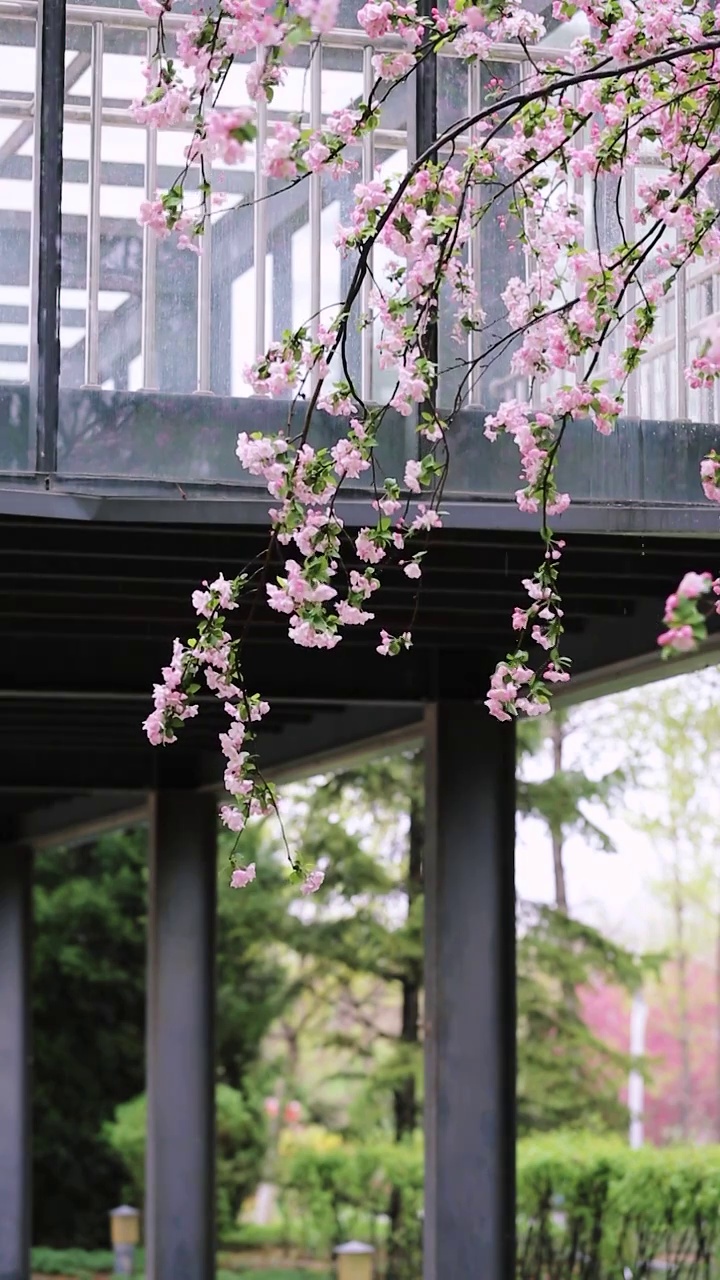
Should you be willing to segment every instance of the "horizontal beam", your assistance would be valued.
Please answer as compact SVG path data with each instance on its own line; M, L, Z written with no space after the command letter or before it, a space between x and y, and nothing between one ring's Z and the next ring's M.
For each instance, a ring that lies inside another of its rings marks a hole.
M85 439L93 426L98 440L112 426L115 445L120 432L129 480L87 473L112 467L112 456L93 455L71 475L72 446L64 442L60 460L67 473L47 478L12 476L0 482L0 512L81 521L267 525L267 497L241 472L233 453L237 430L274 432L286 427L290 403L225 397L61 389L60 402L62 442ZM718 533L715 507L703 500L699 476L700 459L719 442L720 429L712 424L625 421L611 438L600 437L589 423L573 423L563 447L558 484L573 494L573 505L556 523L559 532L694 537ZM518 511L512 496L518 484L517 453L510 439L491 444L483 437L484 410L463 410L454 423L450 471L445 497L448 528L532 533L538 519ZM216 474L211 482L194 480L192 470L200 466L193 443L211 416L216 438L213 448ZM388 422L381 464L388 474L400 474L404 463L404 427L401 420ZM337 506L349 527L357 527L371 516L369 491L355 490ZM0 411L19 423L28 411L28 393L20 388L0 387ZM329 443L337 437L336 421L319 414L314 429L314 443ZM290 429L300 422L305 408L301 402L294 411ZM166 423L173 421L172 445L168 447Z
M121 796L115 795L77 797L27 814L21 820L19 827L23 834L23 842L36 851L82 844L107 832L140 825L147 821L148 811L147 797L141 794L136 798L130 794Z
M349 708L332 735L329 727L320 723L320 717L308 727L278 742L273 753L272 747L263 753L263 769L272 780L281 783L298 781L327 770L340 770L386 752L421 747L424 735L421 707L409 706L400 713L378 708Z
M146 823L148 814L147 793L160 782L181 781L185 789L206 791L222 798L222 758L218 749L188 758L184 750L148 751L138 730L138 751L123 754L94 751L90 740L84 752L66 754L62 765L50 755L14 753L15 764L3 761L3 791L17 798L27 796L27 810L3 832L5 840L20 841L38 850L79 843L118 828ZM299 780L329 769L338 769L380 753L419 745L422 740L422 724L417 706L401 708L357 707L319 711L306 725L291 724L278 733L259 738L258 746L264 772L273 780L284 783ZM38 791L52 785L75 785L77 790L112 779L117 790L93 795L80 795L38 808L38 796L26 791L21 781L32 773ZM170 771L172 761L179 761L180 769ZM125 779L126 791L119 789Z
M111 493L112 482L104 479L92 480L70 477L54 478L50 485L39 480L21 486L16 477L0 482L0 515L100 523L268 526L268 497L241 487L220 484L201 486L189 482L180 493L176 482L138 480L133 486L135 493ZM718 511L708 503L654 503L577 500L555 524L558 535L570 534L694 538L707 538L718 533ZM444 525L450 529L486 530L511 533L537 533L537 519L518 510L514 502L486 498L462 499L449 492L443 497ZM374 519L369 496L336 502L335 509L349 529L359 528ZM84 487L107 492L82 493Z
M613 695L720 665L720 635L714 635L694 652L669 661L663 659L661 651L657 648L633 658L608 664L577 674L567 685L555 687L554 704L560 707L569 707L600 698Z

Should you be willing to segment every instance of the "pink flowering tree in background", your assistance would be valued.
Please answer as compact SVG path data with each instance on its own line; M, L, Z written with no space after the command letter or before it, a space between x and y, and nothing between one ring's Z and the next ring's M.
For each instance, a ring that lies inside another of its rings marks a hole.
M511 42L524 52L513 84L494 79L478 109L461 115L398 176L356 183L350 220L337 229L336 243L351 262L350 284L331 316L317 314L273 344L244 374L255 395L289 398L288 429L277 435L238 436L238 463L271 494L268 554L228 579L222 576L194 592L197 634L175 647L144 729L153 744L172 744L181 725L198 712L196 696L204 684L221 700L227 713L224 823L239 833L250 816L274 810L277 801L252 752L253 737L269 705L244 683L242 643L226 630L226 616L243 601L287 614L289 639L300 646L332 649L346 628L373 624L373 599L388 565L399 565L420 591L429 535L439 526L456 416L472 390L504 356L525 398L507 398L484 420L485 437L511 436L518 450L520 510L537 513L542 549L536 573L526 580L508 627L516 642L492 675L486 706L498 720L547 713L554 685L569 679L559 581L564 543L551 524L571 503L556 481L563 439L581 419L609 436L623 410L627 380L637 369L681 270L695 256L714 263L720 255L718 212L710 188L720 164L720 22L709 0L554 0L555 43L567 51L542 50L545 21L517 0L455 0L422 15L415 0L369 0L356 13L359 26L376 47L372 92L311 128L306 113L278 121L261 144L264 173L290 186L352 173L359 143L378 128L382 104L440 50L467 63L490 59L494 45ZM249 102L270 101L300 43L314 50L337 21L338 0L212 0L204 12L190 16L170 56L163 24L172 0L139 0L157 23L156 50L146 69L147 95L135 108L139 120L159 128L184 124L192 133L185 168L171 188L141 206L140 221L198 253L213 206L212 162L237 163L259 142L255 107L224 109L223 88L232 59L256 55L246 75ZM490 324L479 304L468 247L487 220L500 224L514 250L502 292L503 325ZM701 640L720 585L710 574L690 573L667 602L664 653L686 650ZM379 363L393 387L383 403L364 403L350 371L347 347L363 300L360 326L372 325ZM397 478L383 475L376 450L399 416L416 420L420 445ZM360 478L370 482L374 522L350 536L337 511L338 494ZM456 341L454 399L442 412L438 407L437 331L442 283L444 323ZM720 372L720 335L709 332L685 373L691 387L710 386ZM313 445L313 426L319 413L334 415L341 426L332 448ZM720 500L720 456L713 453L702 463L702 484L710 500ZM378 653L394 657L412 644L410 632L377 635ZM621 200L622 175L641 163L633 209ZM322 872L303 870L291 855L292 870L306 894L320 887ZM570 42L562 37L563 26L583 14L587 31ZM255 868L233 865L233 886L253 880ZM269 571L278 548L287 548L284 572L273 578ZM391 261L381 278L372 269L376 247ZM598 210L613 208L612 232Z

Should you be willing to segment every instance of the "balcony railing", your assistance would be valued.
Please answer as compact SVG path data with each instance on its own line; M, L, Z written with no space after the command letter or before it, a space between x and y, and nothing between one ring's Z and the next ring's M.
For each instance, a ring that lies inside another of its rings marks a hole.
M154 24L135 6L67 4L62 203L62 270L59 295L59 414L52 470L75 474L239 480L231 449L239 422L273 410L250 403L241 370L281 331L319 313L329 318L341 302L352 269L332 243L337 224L348 217L354 183L380 172L402 172L413 151L415 108L410 89L393 92L383 109L380 128L356 150L357 174L335 181L316 175L289 191L263 175L258 158L263 139L276 116L302 111L313 127L334 110L366 96L372 83L371 48L363 32L352 23L353 3L346 0L343 26L326 37L318 54L303 46L272 109L260 108L258 147L240 167L214 166L214 184L227 198L227 208L217 210L201 256L182 253L137 224L138 205L175 180L190 134L181 128L157 133L136 121L130 103L143 92L141 64L152 51ZM36 128L42 40L37 0L0 0L0 471L34 471L38 465L35 447L35 387L38 377L37 319L41 238L40 131ZM682 287L665 301L655 342L629 386L629 417L720 422L718 395L687 390L683 371L712 318L720 317L720 281L717 272L687 267ZM505 45L494 50L494 62L469 69L450 53L439 60L439 127L481 103L487 77L524 75L521 50ZM474 235L469 257L483 307L491 315L509 275L524 271L521 255L506 245L497 226L483 223ZM376 334L368 327L352 334L348 360L364 398L379 400L387 390L376 357ZM468 406L482 412L509 394L527 396L527 385L512 375L509 352L469 391ZM457 350L441 323L441 401L450 401L458 385ZM245 102L245 66L239 59L227 80L223 100L229 106ZM164 20L170 40L184 20L176 11ZM479 356L481 336L471 336L467 356ZM378 250L372 269L382 279L383 257ZM626 181L625 200L633 202L632 174ZM357 313L367 309L367 287Z

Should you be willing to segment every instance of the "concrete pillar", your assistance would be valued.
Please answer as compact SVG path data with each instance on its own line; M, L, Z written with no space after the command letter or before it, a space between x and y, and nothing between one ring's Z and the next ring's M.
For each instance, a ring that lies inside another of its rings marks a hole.
M478 704L441 702L426 711L426 782L427 834L424 872L425 892L426 1017L425 1124L426 1143L424 1280L506 1280L514 1274L515 1146L515 1034L514 737L512 725L496 723Z
M216 869L216 808L213 798L193 791L157 791L152 804L148 933L147 1073L148 1117L145 1230L147 1280L214 1280L214 965Z
M31 938L32 854L28 849L0 849L0 1280L30 1280L30 1177L31 1155L30 1122L30 994L29 981Z

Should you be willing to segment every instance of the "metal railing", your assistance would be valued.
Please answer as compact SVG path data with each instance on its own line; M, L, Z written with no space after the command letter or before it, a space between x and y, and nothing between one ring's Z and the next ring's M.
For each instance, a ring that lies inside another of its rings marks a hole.
M158 186L158 139L156 131L137 121L131 107L103 100L103 69L109 31L145 32L147 57L152 54L155 23L138 8L108 8L99 5L69 4L67 11L68 28L84 27L90 30L88 102L66 102L65 121L89 126L84 337L84 385L101 386L101 273L103 129L133 129L144 134L144 196L151 200ZM669 417L666 391L652 392L655 368L672 388L672 414L680 420L692 412L693 395L687 392L684 371L694 345L714 319L720 320L720 278L714 268L687 266L672 298L664 303L661 325L666 331L645 355L641 371L629 381L628 413L652 417ZM275 113L263 103L258 107L258 134L253 167L252 261L256 280L252 324L254 353L265 350L269 315L265 267L270 249L268 222L268 181L261 169L261 152ZM158 241L147 227L143 230L139 339L141 389L153 390L158 388ZM357 27L331 31L309 57L309 102L306 118L313 129L322 123L323 51L357 50L363 95L368 95L373 82L372 53L394 47L393 39L371 43ZM196 391L211 392L213 336L213 229L207 228L197 267L196 328ZM319 173L308 178L309 294L306 307L315 334L322 301L323 258L322 243L323 179ZM373 177L379 152L401 151L409 144L406 129L380 128L363 139L359 157L359 179L365 183ZM372 400L377 375L374 327L366 325L359 338L359 385L363 398ZM30 311L31 319L37 306L37 230L39 191L36 145L32 179ZM37 91L0 98L0 119L35 122ZM38 0L0 0L0 19L40 24ZM482 307L484 286L482 230L478 226L469 244L469 262ZM466 72L466 103L471 114L481 103L481 69L477 62ZM491 55L496 62L523 64L526 56L516 45L497 45ZM526 383L506 374L492 380L494 397L518 393ZM700 287L710 280L714 306L707 315L690 314L689 299L700 305ZM482 335L472 332L468 339L468 357L476 361L482 353ZM169 13L163 21L168 34L180 31L187 18ZM467 391L470 405L484 402L479 379ZM631 213L635 198L632 179L625 183L626 212ZM368 312L370 281L364 281L360 301L361 313ZM544 45L540 56L555 57L562 51ZM34 378L33 346L30 342L30 380ZM718 398L713 395L712 418L718 419ZM453 59L452 47L440 56ZM460 147L472 139L459 139Z
M89 64L90 89L88 102L66 102L65 121L89 126L84 382L88 386L100 386L100 276L102 149L104 127L140 130L145 134L145 198L155 195L158 172L158 134L136 120L131 107L103 101L103 59L108 31L147 32L147 56L152 52L155 23L137 8L107 8L98 5L70 4L67 10L68 28L89 27L91 32ZM258 108L258 135L254 167L253 261L255 269L254 348L256 356L265 349L268 310L264 266L268 252L267 199L268 184L259 161L272 114L263 102ZM157 239L146 227L143 233L143 254L140 341L142 389L157 388ZM213 238L207 231L198 264L197 316L197 391L211 390L212 302L211 294ZM322 262L321 230L323 178L315 173L308 178L308 214L310 273L308 313L316 333L321 300ZM363 93L367 96L374 80L372 52L397 47L393 38L371 44L363 32L358 28L334 30L323 38L323 49L357 50L361 53ZM400 150L408 146L407 130L380 128L362 141L359 178L365 183L373 177L379 150ZM322 48L316 48L309 64L310 102L307 118L314 129L322 120ZM360 389L364 399L373 397L374 336L372 326L365 326L360 342ZM0 118L34 122L36 94L0 99ZM0 20L37 22L39 11L37 0L0 0ZM480 101L480 69L475 65L468 75L468 107L476 109ZM523 62L524 54L514 45L497 45L492 56L502 62ZM480 285L480 233L478 229L470 250L476 282ZM167 33L180 31L186 19L180 14L168 14L163 22ZM33 221L36 225L39 198L36 165L33 180ZM478 335L470 335L468 355L478 355ZM361 311L368 311L369 285L366 281L361 298ZM470 399L479 403L478 387L471 388ZM552 58L558 50L548 48L542 52Z

